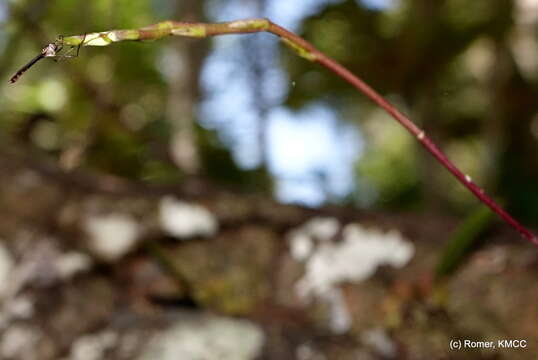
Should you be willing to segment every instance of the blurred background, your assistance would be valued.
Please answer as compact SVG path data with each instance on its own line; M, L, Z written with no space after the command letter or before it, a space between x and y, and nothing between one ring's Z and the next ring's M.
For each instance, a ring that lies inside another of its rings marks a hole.
M345 204L362 208L406 209L463 213L477 202L424 152L396 123L336 76L281 49L274 35L222 36L205 41L171 38L155 43L123 43L105 48L84 48L81 57L72 61L44 62L25 75L23 82L2 86L2 142L23 142L29 147L57 158L64 168L82 167L152 183L176 183L189 176L198 176L227 186L267 193L281 201L308 205ZM536 154L538 127L535 104L537 75L536 5L533 1L476 1L471 5L456 1L399 1L391 0L289 2L285 1L140 1L103 1L94 3L10 1L2 4L2 71L6 78L59 34L69 35L120 28L137 28L169 18L191 20L223 21L251 17L266 17L300 34L379 90L424 128L448 155L480 184L504 201L516 216L535 225L538 200Z
M534 249L519 239L517 234L482 210L479 202L447 173L402 127L334 74L293 54L271 34L227 35L203 40L172 37L153 42L123 42L104 47L83 47L77 59L40 62L13 85L7 79L60 33L65 36L117 29L135 29L165 20L218 22L263 16L296 33L364 79L424 129L455 164L529 227L538 227L538 0L229 0L7 0L0 3L0 73L4 81L0 89L0 243L3 314L0 320L0 359L133 359L256 359L506 358L498 352L448 353L447 340L457 337L496 340L509 336L537 334L536 326L501 317L518 309L521 321L536 316L538 307L516 302L533 298L529 284L538 264ZM346 252L366 255L377 280L349 268L331 276L340 284L328 287L315 282L327 274L309 272L318 246L336 262ZM241 334L244 352L231 354L224 343L214 351L195 355L196 339L205 338L210 344L223 333ZM500 277L498 294L510 293L515 298L497 298L482 314L475 307L488 292L494 275ZM379 251L354 249L354 239L382 239L390 242ZM171 355L161 348L167 336L185 339L179 354ZM190 325L171 335L154 330L177 318ZM475 305L450 301L451 294L471 291L478 281L484 292L463 296ZM382 304L374 319L364 315L365 308ZM534 358L537 348L519 353L520 358ZM143 340L152 332L158 334L146 348ZM395 263L412 267L402 274ZM428 326L437 329L434 335L423 332ZM440 286L434 277L447 277ZM357 221L368 229L354 229ZM89 317L77 322L81 311ZM148 333L130 333L136 327Z

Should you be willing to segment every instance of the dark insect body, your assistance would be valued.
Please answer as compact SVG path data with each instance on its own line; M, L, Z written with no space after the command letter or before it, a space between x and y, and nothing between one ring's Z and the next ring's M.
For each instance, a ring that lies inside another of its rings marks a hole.
M10 78L9 82L14 83L27 71L40 60L44 58L67 58L78 57L79 52L81 45L84 43L85 35L81 43L77 46L77 50L75 55L68 55L68 53L61 55L59 54L63 48L63 37L60 35L56 41L45 46L42 50L40 54L35 57L22 67Z

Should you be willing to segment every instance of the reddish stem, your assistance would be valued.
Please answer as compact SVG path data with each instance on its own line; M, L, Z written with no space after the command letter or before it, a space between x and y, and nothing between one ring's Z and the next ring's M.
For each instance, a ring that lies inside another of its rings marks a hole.
M469 176L462 173L432 141L426 134L407 117L386 100L378 93L358 77L338 63L325 55L303 39L281 27L273 23L270 23L269 31L281 37L289 39L298 44L315 56L315 61L338 75L357 89L382 108L412 134L443 166L455 176L457 180L473 193L479 200L488 206L491 210L497 214L506 222L515 229L526 239L535 245L538 245L538 238L528 230L509 214L491 198L485 194L484 190L474 184Z

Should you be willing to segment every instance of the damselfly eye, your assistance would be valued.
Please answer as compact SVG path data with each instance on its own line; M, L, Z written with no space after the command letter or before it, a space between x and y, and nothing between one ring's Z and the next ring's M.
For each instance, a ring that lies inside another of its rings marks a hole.
M52 43L50 44L48 44L43 50L43 55L46 57L54 57L56 54L58 47L56 44Z

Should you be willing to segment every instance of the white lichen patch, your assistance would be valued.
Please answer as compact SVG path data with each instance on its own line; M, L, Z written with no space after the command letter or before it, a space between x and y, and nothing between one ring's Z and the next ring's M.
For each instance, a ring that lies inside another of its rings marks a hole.
M5 304L4 309L5 314L9 316L12 319L27 319L33 316L35 311L34 305L32 301L29 297L25 296L20 296L13 299Z
M380 328L374 328L363 332L361 335L362 342L371 347L377 353L383 358L388 359L393 359L397 357L398 351L397 344L392 340L384 329Z
M0 310L0 331L9 327L11 323L15 320L22 320L31 318L34 314L34 305L32 301L29 297L25 296L20 296L18 297L5 299L1 305Z
M412 244L403 239L399 232L393 231L386 233L376 230L366 229L357 224L347 225L340 234L340 224L336 218L313 218L305 224L291 232L289 238L290 255L296 260L305 263L305 273L296 285L297 294L303 299L307 300L315 298L327 304L328 312L328 327L335 333L344 333L350 329L352 324L352 318L341 290L338 285L343 282L356 282L366 279L371 276L380 265L390 265L396 267L404 266L411 258L414 252L414 248Z
M167 196L162 199L160 203L159 215L160 223L163 229L167 234L177 238L182 239L198 236L212 236L218 231L218 223L216 218L205 208L199 205L193 204L178 200L171 196Z
M119 259L133 249L137 243L139 238L140 229L139 225L134 218L126 214L117 213L102 215L89 215L85 222L84 227L89 237L88 247L92 253L101 259L107 261L113 261Z
M290 252L293 258L297 260L302 261L306 259L310 255L314 248L314 244L310 237L303 233L297 233L292 236L290 242Z
M339 242L321 243L313 253L306 261L306 273L296 286L300 295L304 296L324 294L338 284L345 281L356 282L366 279L372 275L380 265L389 265L395 267L402 267L411 259L414 253L414 246L403 238L401 234L394 230L386 233L373 229L366 229L358 224L350 224L343 229L343 239Z
M85 254L73 251L64 253L53 243L53 239L45 238L39 241L36 240L29 248L25 250L24 255L19 261L17 265L11 272L9 280L9 287L5 292L6 301L15 301L15 297L23 287L29 284L37 286L50 286L62 281L68 280L79 273L87 271L91 268L92 262L91 258Z
M335 218L330 218L316 217L307 222L302 228L305 234L306 234L317 239L327 241L332 239L337 233L340 227L339 221Z
M41 335L37 330L27 326L20 325L16 325L8 328L4 333L0 341L0 358L5 359L37 359L35 352L35 347L41 336Z
M118 335L111 331L103 331L105 332L90 335L86 335L79 338L72 345L69 360L100 360L106 358L106 352L116 346L118 341Z
M333 333L338 334L346 333L352 327L352 316L346 304L342 290L339 288L335 288L319 296L323 300L328 304L329 309L328 326Z
M70 279L79 273L85 272L91 269L92 263L92 259L88 255L78 252L69 252L59 256L55 263L56 263L56 267L60 277L65 280Z
M251 321L212 316L198 316L191 319L180 321L170 328L154 337L140 355L138 360L174 360L178 359L185 360L249 360L256 359L260 354L264 341L264 335L261 329Z
M10 276L14 266L14 262L12 257L8 250L0 243L0 300L5 296L9 289L10 280Z
M303 261L308 257L309 257L314 248L314 240L323 241L330 241L337 233L340 226L337 219L333 218L316 217L310 220L299 228L292 231L289 237L290 251L293 258L299 261Z

